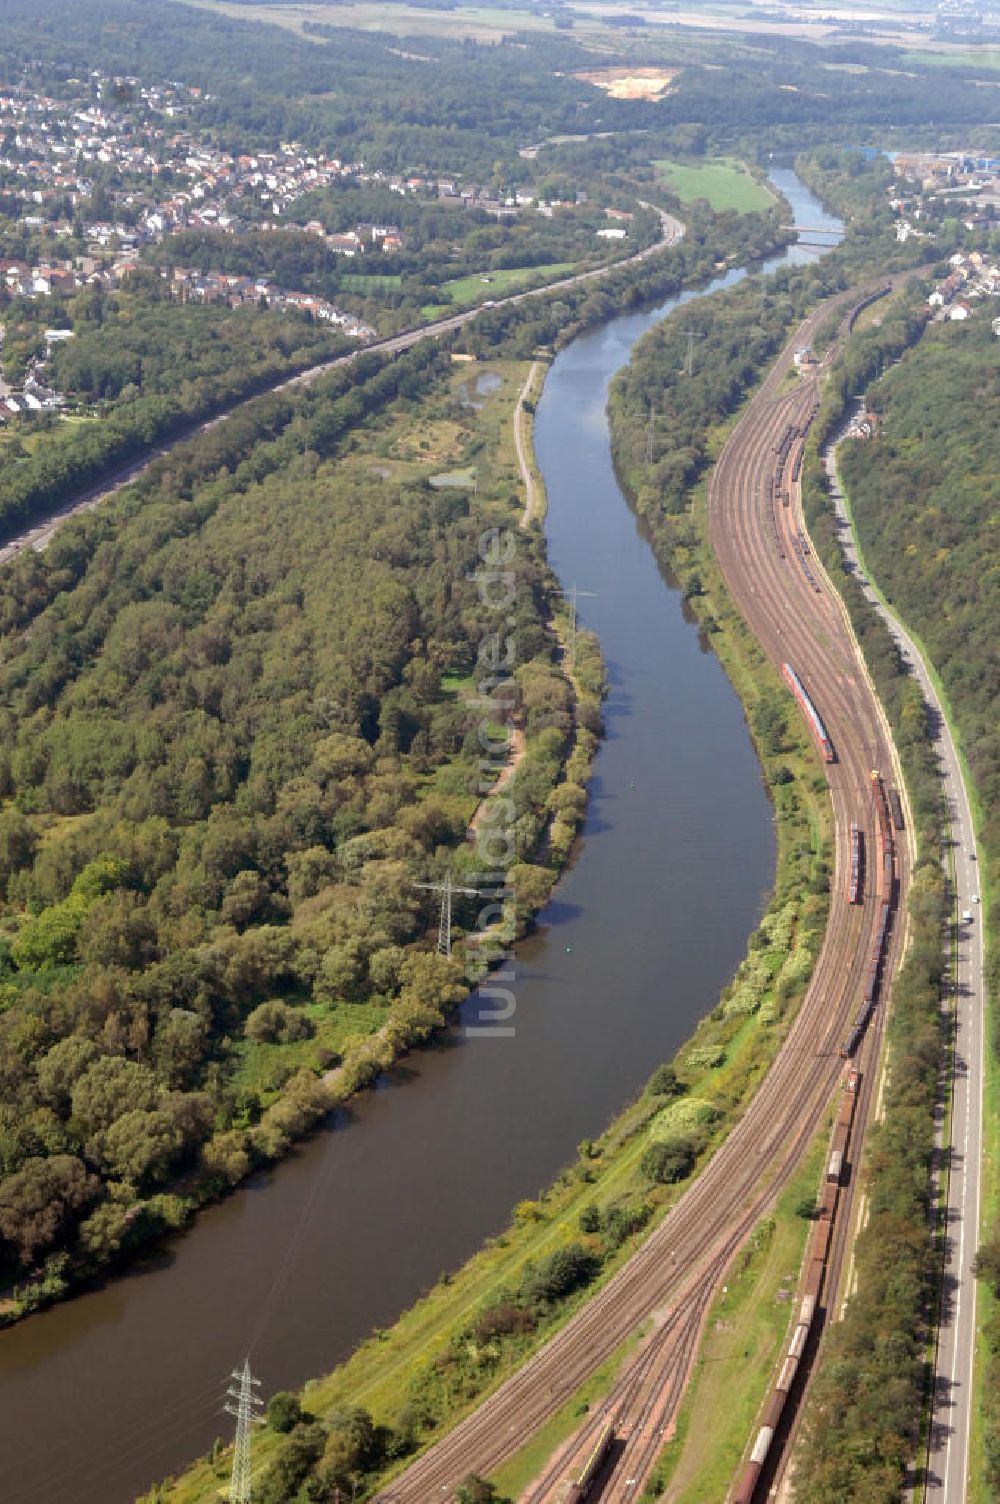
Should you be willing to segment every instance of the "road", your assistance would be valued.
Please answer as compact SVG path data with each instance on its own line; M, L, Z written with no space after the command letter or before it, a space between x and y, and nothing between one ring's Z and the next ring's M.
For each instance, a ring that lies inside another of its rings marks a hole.
M936 1348L926 1499L934 1504L963 1504L967 1488L976 1332L976 1283L970 1267L978 1245L981 1188L985 985L985 941L974 827L970 802L957 751L935 684L918 647L891 610L865 582L865 595L885 622L930 706L934 724L934 745L942 773L954 860L954 897L957 914L972 913L972 923L959 920L952 983L953 1082L950 1145L943 1144L944 1119L939 1128L940 1159L946 1184L944 1199L945 1236L941 1317ZM825 458L840 529L842 546L849 565L860 574L857 549L836 468L834 444Z
M713 1295L733 1255L791 1177L819 1125L844 1068L838 1050L857 1008L876 916L874 893L861 905L847 905L843 893L852 819L874 840L869 773L876 765L895 777L887 728L839 599L821 576L811 584L792 545L799 530L798 514L769 498L778 442L790 424L804 424L817 399L819 374L804 375L790 388L784 381L796 348L808 342L833 307L847 308L843 295L824 304L800 326L726 443L710 482L710 523L714 545L731 592L772 662L793 661L823 715L837 751L837 761L826 769L836 828L836 863L829 924L810 984L779 1053L742 1117L691 1186L624 1266L517 1374L377 1496L379 1504L419 1504L451 1498L458 1482L471 1470L488 1475L522 1448L531 1436L572 1397L583 1381L641 1326L648 1332L620 1373L609 1394L523 1497L527 1504L556 1504L574 1470L611 1416L620 1437L601 1504L621 1504L638 1496L680 1401ZM881 1006L858 1057L867 1083L872 1080L882 1031ZM899 870L899 903L905 903L910 866L904 849ZM886 975L893 974L900 946L899 925L894 927ZM864 1122L870 1091L859 1108Z
M0 547L0 565L26 549L44 550L62 521L93 508L142 475L152 463L179 444L226 421L230 415L268 392L278 392L309 384L332 369L352 362L361 353L376 352L393 355L407 350L424 338L438 338L459 329L483 312L482 307L474 307L460 313L381 340L370 342L345 354L320 363L293 376L284 378L235 402L227 411L203 422L191 425L166 443L148 451L67 502L57 510L32 525ZM685 224L655 206L639 200L644 208L654 209L660 218L661 236L656 242L631 256L578 273L540 287L495 300L494 307L501 308L607 276L617 269L639 264L678 243L685 231Z

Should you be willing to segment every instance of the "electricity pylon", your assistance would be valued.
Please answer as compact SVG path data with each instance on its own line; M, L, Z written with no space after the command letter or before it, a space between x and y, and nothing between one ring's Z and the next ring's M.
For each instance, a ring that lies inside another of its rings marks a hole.
M480 889L455 885L449 868L442 883L415 883L414 886L420 889L441 893L441 903L437 952L449 958L452 953L451 937L452 917L452 896L456 893L471 896L479 896Z
M646 455L646 462L647 466L651 466L653 462L654 442L654 405L650 401L648 429L647 430Z
M597 598L597 592L579 590L575 583L564 593L570 605L570 615L568 633L568 654L571 665L575 663L575 658L578 620L577 601L579 597Z
M684 369L689 378L693 373L693 356L694 340L697 338L704 338L706 334L702 331L690 330L681 331L685 336L687 340L687 352Z
M251 1437L253 1425L264 1423L259 1411L264 1402L256 1391L261 1383L251 1373L247 1358L241 1370L233 1370L230 1377L237 1382L238 1388L230 1384L226 1391L231 1403L226 1403L223 1409L236 1418L237 1423L229 1498L231 1504L251 1504Z

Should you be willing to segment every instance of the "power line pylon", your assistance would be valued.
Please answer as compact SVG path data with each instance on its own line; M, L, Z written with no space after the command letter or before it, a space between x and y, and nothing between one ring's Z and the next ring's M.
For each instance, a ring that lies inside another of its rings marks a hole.
M597 592L579 590L575 582L565 594L570 606L570 615L568 633L568 652L570 664L575 665L575 658L578 623L578 617L577 602L579 597L597 598Z
M452 921L452 898L455 893L471 896L480 896L480 889L453 884L450 868L441 883L415 883L414 886L420 889L441 893L441 903L437 952L449 958L452 953L451 935Z
M705 337L704 331L690 330L681 331L685 336L687 340L687 353L684 368L685 372L689 377L693 375L693 352L695 339Z
M654 444L654 405L650 401L649 417L646 447L646 466L651 467L653 462Z
M252 1375L247 1358L241 1370L233 1370L230 1376L239 1387L230 1384L226 1392L230 1402L224 1405L224 1410L236 1418L237 1423L229 1498L231 1504L251 1504L251 1438L253 1425L264 1423L259 1411L264 1401L256 1391L261 1382Z

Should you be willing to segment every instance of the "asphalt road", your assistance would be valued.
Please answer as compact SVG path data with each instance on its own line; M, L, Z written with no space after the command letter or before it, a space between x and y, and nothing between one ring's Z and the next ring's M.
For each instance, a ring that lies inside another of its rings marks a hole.
M971 808L954 741L926 664L909 634L866 582L865 593L890 630L920 686L934 717L934 743L943 775L954 856L955 905L958 917L956 955L952 978L954 1058L950 1144L940 1143L941 1174L947 1177L942 1305L935 1359L933 1417L929 1444L926 1498L932 1504L963 1504L967 1488L976 1332L976 1284L971 1267L978 1244L981 1186L985 988L983 912L979 903L979 873ZM858 570L857 553L832 455L826 462L846 559ZM971 923L961 918L966 911L972 915Z
M365 344L343 355L325 361L235 401L232 407L208 420L189 426L167 442L152 449L81 493L76 494L50 515L35 522L0 548L0 565L27 549L44 550L62 521L91 509L141 475L154 462L182 442L225 421L235 411L268 392L284 390L311 383L327 371L353 361L360 353L377 352L396 355L426 338L439 337L460 328L485 311L481 305L400 334ZM685 224L658 208L661 225L661 238L632 256L583 271L540 287L497 299L492 306L498 308L548 294L609 275L612 271L642 262L678 243L685 231ZM645 209L655 206L639 201Z

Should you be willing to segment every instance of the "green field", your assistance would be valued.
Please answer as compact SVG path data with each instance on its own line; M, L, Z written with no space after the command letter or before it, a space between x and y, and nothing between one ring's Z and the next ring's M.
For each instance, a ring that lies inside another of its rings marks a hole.
M765 209L775 203L774 195L753 178L744 164L730 158L716 158L696 165L663 160L653 161L660 181L685 204L699 198L706 199L713 210L720 212L731 208L742 213Z
M469 307L477 303L494 299L529 283L551 281L574 270L574 263L553 263L545 265L506 269L471 275L445 283L441 288L442 299L440 303L426 305L422 310L424 318L432 318L451 309Z
M1000 71L1000 48L984 48L969 50L939 51L921 49L903 54L901 60L902 64L923 66L957 67L979 71Z
M556 33L554 18L525 9L469 5L446 11L416 4L387 3L383 0L363 0L359 3L325 3L321 0L307 0L295 5L249 3L239 0L191 0L196 6L231 17L271 23L290 30L303 39L322 45L327 40L323 35L306 29L308 24L392 33L402 36L441 36L453 39L469 38L490 42L520 32ZM576 31L604 31L602 19L580 17L576 22Z

